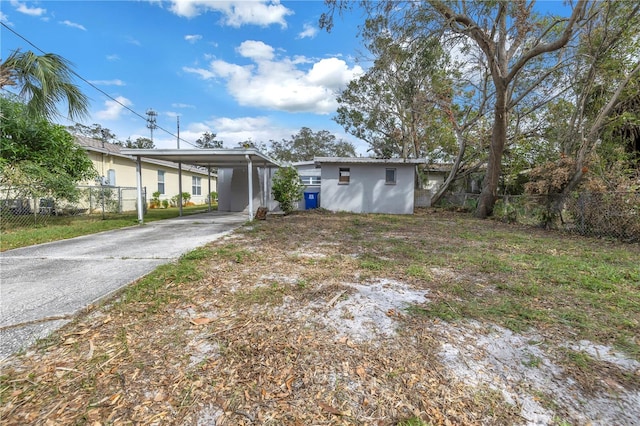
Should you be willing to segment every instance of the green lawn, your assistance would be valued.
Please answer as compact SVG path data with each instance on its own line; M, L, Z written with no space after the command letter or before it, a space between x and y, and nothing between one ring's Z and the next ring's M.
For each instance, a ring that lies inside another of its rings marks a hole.
M73 216L55 216L47 217L45 222L36 225L30 224L24 227L24 216L12 218L2 218L2 230L0 234L0 251L4 251L27 246L92 234L99 232L137 225L138 220L136 211L122 214L108 214L103 218L101 214ZM144 222L149 222L177 217L179 216L179 208L169 208L165 209L149 209L144 217ZM198 205L183 208L183 215L190 215L207 211L208 206ZM12 220L20 219L21 222L12 223ZM212 207L217 210L217 205Z

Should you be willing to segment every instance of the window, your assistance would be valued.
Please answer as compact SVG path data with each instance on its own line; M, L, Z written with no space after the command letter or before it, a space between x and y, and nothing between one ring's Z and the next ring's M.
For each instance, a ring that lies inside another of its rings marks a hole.
M107 174L108 178L107 176L108 181L107 184L111 186L116 186L116 171L113 169L109 169Z
M341 184L349 184L350 180L350 168L339 168L339 178L338 183Z
M302 184L307 186L320 185L321 183L321 177L319 176L300 176L300 177Z
M165 194L165 171L161 170L158 170L158 192L161 194Z
M396 184L396 169L394 168L386 168L385 175L385 183L388 184Z
M197 196L202 195L201 190L201 177L192 176L192 190L191 194L195 196Z

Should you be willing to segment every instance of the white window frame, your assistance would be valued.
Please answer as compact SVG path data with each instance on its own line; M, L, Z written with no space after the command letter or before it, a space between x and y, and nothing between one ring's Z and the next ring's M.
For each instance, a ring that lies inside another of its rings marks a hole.
M201 177L197 176L192 176L192 190L191 195L194 196L198 196L202 195Z
M159 193L163 195L165 194L166 187L165 186L165 171L163 170L158 170L157 173L157 188Z
M301 182L303 185L308 186L317 186L321 185L321 177L319 176L300 176Z
M116 186L116 173L115 169L108 169L107 173L107 177L108 185L111 186Z

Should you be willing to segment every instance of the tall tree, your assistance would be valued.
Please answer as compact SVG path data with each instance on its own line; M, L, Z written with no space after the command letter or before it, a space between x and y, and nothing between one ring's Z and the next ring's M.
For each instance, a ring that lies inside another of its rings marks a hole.
M311 161L315 157L355 157L355 147L349 142L336 138L336 136L325 130L314 132L309 127L302 127L300 131L289 139L282 139L282 141L271 141L271 148L268 154L278 160L285 162Z
M590 154L599 147L605 147L610 144L616 132L622 129L640 126L640 117L637 103L640 98L640 60L638 56L640 49L640 40L637 30L640 25L640 3L634 2L605 1L599 2L593 18L582 33L577 51L571 88L573 99L571 114L562 126L564 131L560 134L562 145L562 155L573 159L573 167L571 177L561 191L565 196L576 188L589 168L588 161ZM622 140L616 143L622 146L629 141Z
M38 55L30 51L22 51L18 49L10 54L0 65L0 89L9 86L16 87L20 96L26 101L26 113L33 116L41 116L51 119L59 115L57 108L59 102L67 102L67 114L70 119L79 119L88 115L89 100L73 82L73 73L70 62L58 55L51 53Z
M148 138L142 137L138 137L134 142L129 137L124 143L120 142L116 142L116 144L121 146L125 148L134 149L151 149L156 148L152 140Z
M483 158L479 149L485 142L485 129L481 122L487 112L487 100L491 95L487 82L488 72L481 66L475 66L472 79L459 71L462 65L444 50L439 37L406 39L404 28L396 28L385 19L379 17L367 21L362 36L369 51L375 58L373 65L363 76L351 82L338 98L340 106L335 119L346 131L367 142L377 157L423 158L429 163L451 163L448 176L432 197L432 202L436 203L454 181L468 173L477 170Z
M195 143L198 148L208 149L219 148L223 148L223 141L216 139L216 133L209 132L203 133L202 137L196 140Z
M109 129L103 127L99 124L94 123L93 125L89 126L77 123L72 126L68 126L67 129L71 134L83 136L99 140L106 143L117 143L121 144L117 139L116 135Z
M491 140L488 149L487 167L481 195L476 212L477 216L483 218L492 214L502 170L502 162L507 139L509 116L517 105L552 75L555 68L562 58L551 54L563 49L572 38L583 20L587 6L587 0L578 0L568 18L542 18L533 12L533 2L504 0L467 2L463 1L446 2L438 0L429 0L425 2L400 2L388 0L379 2L361 2L371 17L382 16L395 23L396 28L404 28L406 39L437 36L460 42L470 42L478 50L490 76L493 90L492 105L493 110ZM326 0L331 10L321 18L320 24L329 30L333 24L333 11L345 9L349 2L341 0ZM536 66L539 72L526 72Z
M249 149L255 149L261 152L267 153L267 147L265 143L263 142L255 142L250 138L248 139L244 141L237 142L237 146L240 148Z
M20 102L1 96L0 101L0 109L2 116L0 123L0 186L4 197L18 198L23 197L33 198L47 196L74 201L80 193L76 185L82 181L93 179L97 174L86 152L74 142L73 136L67 132L63 126L51 124L45 119L27 114L27 106Z
M444 71L446 58L437 39L422 39L409 42L396 40L385 25L382 19L374 21L369 21L363 36L368 49L375 58L373 65L364 75L352 81L338 98L339 107L335 119L349 133L367 142L376 157L427 158L437 159L444 156L455 144L447 115L442 108L450 96L451 87Z

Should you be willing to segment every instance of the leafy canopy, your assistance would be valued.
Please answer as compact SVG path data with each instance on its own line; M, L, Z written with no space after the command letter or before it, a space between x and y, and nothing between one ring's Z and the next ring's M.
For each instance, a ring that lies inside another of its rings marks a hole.
M45 119L27 114L28 106L21 102L2 96L0 100L0 109L2 113L0 124L0 186L3 190L3 198L10 198L51 196L55 198L73 200L78 196L77 184L82 181L95 178L97 174L86 152L74 142L73 136L68 133L63 126L50 123Z
M354 145L344 140L339 140L332 134L325 130L314 132L310 129L303 126L298 134L292 135L291 139L284 139L281 141L271 141L271 149L268 154L279 161L286 162L312 161L314 157L356 157Z
M0 88L13 85L18 90L19 96L27 103L24 112L32 116L39 116L51 119L59 115L57 108L59 102L66 102L68 118L75 119L85 117L88 113L89 99L72 81L73 73L70 62L58 55L50 53L38 55L30 51L23 52L18 49L10 54L4 62L0 63Z

